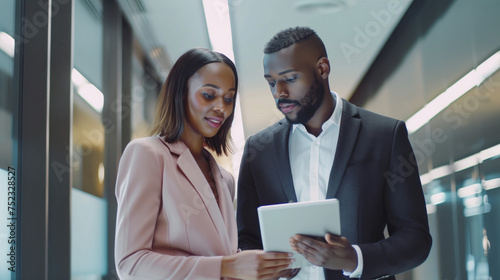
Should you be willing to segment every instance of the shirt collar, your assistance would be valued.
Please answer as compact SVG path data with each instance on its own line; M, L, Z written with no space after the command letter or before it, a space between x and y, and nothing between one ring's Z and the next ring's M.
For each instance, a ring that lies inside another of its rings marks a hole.
M336 92L332 91L331 93L335 101L335 107L333 112L329 119L328 119L323 123L322 128L323 131L329 128L332 124L337 125L335 126L340 127L341 116L343 108L342 100L338 95ZM306 127L302 124L293 124L291 133L294 133L297 128L300 128L300 130L307 132Z

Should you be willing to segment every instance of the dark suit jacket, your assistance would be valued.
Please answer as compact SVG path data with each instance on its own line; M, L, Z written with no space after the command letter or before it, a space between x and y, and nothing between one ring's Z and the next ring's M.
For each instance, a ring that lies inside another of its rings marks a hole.
M344 100L339 139L326 197L339 199L340 205L342 234L353 244L359 245L363 255L364 268L361 279L369 279L394 275L418 266L427 258L432 242L429 232L425 202L414 155L410 144L404 122L371 113ZM239 237L239 247L244 250L262 248L257 211L257 206L297 201L295 193L289 160L288 141L292 125L284 119L249 138L246 143L238 180L237 215ZM346 279L341 271L325 270L326 279ZM386 225L389 233L388 239L383 236Z

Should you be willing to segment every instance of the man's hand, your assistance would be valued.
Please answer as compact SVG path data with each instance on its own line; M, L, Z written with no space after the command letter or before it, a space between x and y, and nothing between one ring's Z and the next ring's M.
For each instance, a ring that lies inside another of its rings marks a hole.
M293 250L303 255L310 262L315 265L330 269L341 270L348 272L353 272L356 268L358 263L356 251L345 237L336 236L331 234L326 234L325 237L326 243L301 235L294 235L289 241Z

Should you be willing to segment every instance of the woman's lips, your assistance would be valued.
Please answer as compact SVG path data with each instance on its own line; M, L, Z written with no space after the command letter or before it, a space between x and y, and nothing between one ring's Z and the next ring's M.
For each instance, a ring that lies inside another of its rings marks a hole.
M207 117L205 118L210 126L214 128L218 128L222 125L224 120L223 118L211 117Z
M290 103L281 103L280 105L279 103L280 110L285 114L289 113L290 112L296 107L296 104Z

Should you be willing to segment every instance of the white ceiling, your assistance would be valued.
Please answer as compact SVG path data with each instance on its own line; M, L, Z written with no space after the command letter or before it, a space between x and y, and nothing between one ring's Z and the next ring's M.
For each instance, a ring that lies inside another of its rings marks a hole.
M264 44L278 31L289 27L300 26L308 26L314 29L325 43L332 68L330 79L331 89L339 93L344 98L348 99L395 27L411 3L412 0L253 0L228 0L232 32L234 55L240 78L240 98L245 138L282 118L281 113L276 109L263 75L262 62ZM163 79L173 62L184 52L193 47L210 47L202 0L165 1L155 0L119 0L120 5L129 19L144 49L149 52ZM166 52L159 57L153 57L152 49L156 47L161 47ZM308 8L313 1L324 5L318 9ZM344 6L339 10L330 7L340 4ZM211 0L211 4L218 5L221 0Z

